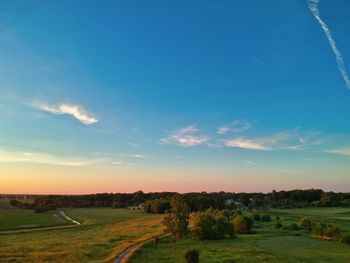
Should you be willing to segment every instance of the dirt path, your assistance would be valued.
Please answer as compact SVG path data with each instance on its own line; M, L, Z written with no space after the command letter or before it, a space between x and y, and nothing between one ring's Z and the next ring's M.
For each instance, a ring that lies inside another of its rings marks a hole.
M129 258L130 254L139 246L141 246L145 243L149 241L150 239L147 240L138 242L132 245L126 249L121 253L117 256L117 258L112 262L115 263L125 263L127 258Z
M64 211L61 210L60 213L64 218L72 222L77 225L80 225L81 223L75 220L74 220L66 215Z
M24 229L10 230L0 231L0 234L12 234L28 232L36 231L53 230L57 229L70 228L76 227L79 225L61 225L63 226L58 226L44 227L30 228Z
M137 242L132 245L119 254L113 262L114 263L126 263L127 261L133 253L147 243L154 239L156 237L152 237L145 240ZM159 238L163 238L170 235L166 234L166 235L158 236Z

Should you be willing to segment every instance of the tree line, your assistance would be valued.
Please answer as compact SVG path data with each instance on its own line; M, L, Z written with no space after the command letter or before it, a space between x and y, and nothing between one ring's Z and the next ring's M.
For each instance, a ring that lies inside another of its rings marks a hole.
M325 192L320 189L310 189L306 190L274 191L268 193L245 193L223 192L202 192L182 194L184 201L191 212L202 211L206 210L210 208L219 210L226 209L231 209L278 208L293 208L313 206L325 206L329 207L336 206L350 206L350 193L345 193ZM52 209L59 207L101 207L124 208L144 204L146 212L153 213L164 213L170 209L170 199L179 194L175 192L161 192L145 193L141 191L133 193L106 193L83 195L50 195L36 196L32 202L28 202L16 200L12 200L11 203L14 207L30 209L35 209L39 212Z

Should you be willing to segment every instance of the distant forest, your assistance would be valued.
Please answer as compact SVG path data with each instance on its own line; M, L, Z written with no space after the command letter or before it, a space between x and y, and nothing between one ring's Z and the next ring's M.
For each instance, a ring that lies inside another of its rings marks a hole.
M58 208L75 207L102 207L143 209L147 212L152 213L164 213L170 210L170 201L175 196L181 195L191 211L203 211L209 208L222 210L223 209L234 209L242 210L278 208L297 208L314 206L321 207L343 206L350 207L350 193L344 193L326 192L320 189L309 189L307 190L273 191L269 193L245 193L223 192L201 192L180 194L175 192L161 192L145 193L141 191L133 193L106 193L83 195L49 195L35 196L33 200L29 201L14 199L10 201L11 205L18 208L32 209L38 212L42 212Z

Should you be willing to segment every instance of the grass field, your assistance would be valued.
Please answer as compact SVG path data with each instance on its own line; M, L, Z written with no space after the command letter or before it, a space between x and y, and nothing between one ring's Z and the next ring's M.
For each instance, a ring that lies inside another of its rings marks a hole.
M147 238L162 232L161 222L162 217L158 215L151 215L143 212L124 209L87 208L85 209L67 209L63 211L70 217L83 223L82 225L65 228L24 232L13 232L9 234L0 233L0 256L1 262L67 262L71 263L78 262L111 262L115 255L119 253L134 242L140 240Z
M200 253L200 262L206 263L219 262L269 262L273 263L288 262L292 263L301 262L308 262L312 263L327 262L346 263L350 262L350 245L334 241L313 240L309 231L303 230L298 231L278 230L275 227L276 221L276 216L280 216L280 222L286 226L293 222L298 222L301 216L306 216L314 222L332 223L340 227L343 234L350 234L350 209L340 208L309 208L305 209L275 210L260 213L272 215L272 222L255 222L255 234L238 235L238 238L233 240L205 241L195 241L190 239L173 242L170 238L162 239L156 248L152 243L147 244L132 257L130 263L157 262L184 262L183 257L184 252L190 248L198 249Z
M63 218L58 212L38 213L34 213L33 210L11 209L0 209L0 231L9 230L13 230L33 228L47 227L54 226L67 225L72 223Z

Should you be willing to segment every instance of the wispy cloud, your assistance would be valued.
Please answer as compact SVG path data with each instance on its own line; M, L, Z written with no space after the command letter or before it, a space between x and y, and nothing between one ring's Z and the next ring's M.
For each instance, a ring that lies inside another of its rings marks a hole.
M135 167L136 165L136 164L128 162L118 161L114 161L113 160L112 165L120 167L128 168Z
M138 154L121 154L118 156L123 157L128 157L142 159L151 158L151 157L150 155Z
M319 0L307 0L307 4L312 13L321 26L325 34L334 53L337 61L339 70L345 82L345 83L349 90L350 90L350 81L347 72L346 72L344 63L342 55L338 48L337 49L336 43L327 25L321 18L320 13L318 8Z
M326 152L334 154L338 154L343 155L350 156L350 146L348 147L347 147L332 149L326 150Z
M32 107L39 110L48 112L57 115L61 115L65 114L73 116L76 119L80 122L86 125L91 125L97 123L98 121L94 116L86 111L82 106L70 104L63 103L56 105L50 105L46 103L34 103L33 102Z
M209 141L209 137L205 135L196 135L199 130L195 125L191 125L186 127L170 132L167 137L161 139L161 143L166 144L171 144L178 145L184 147L190 147L200 145L205 143Z
M266 150L264 151L278 149L278 147L282 147L284 142L285 143L291 139L291 134L287 132L282 132L270 136L257 138L243 138L241 137L237 138L233 138L225 141L224 144L225 146L230 147L246 149L251 150Z
M234 138L236 139L232 139L225 141L225 145L229 147L239 148L255 150L271 150L272 148L270 147L264 142L257 139L252 139L238 138Z
M244 121L238 120L236 120L230 124L226 124L221 126L217 128L217 133L223 135L231 132L235 133L239 133L250 129L251 128L251 124L247 121L243 120Z
M300 171L298 171L286 169L276 169L279 171L283 173L290 174L294 174L299 175L304 173Z
M15 163L20 163L20 162L24 163L45 164L64 166L86 166L93 165L101 161L101 160L92 159L75 157L63 157L51 154L45 153L34 152L24 151L18 151L4 150L0 149L0 162Z

